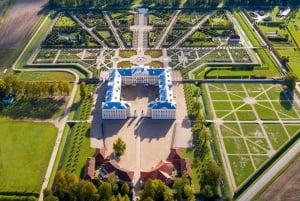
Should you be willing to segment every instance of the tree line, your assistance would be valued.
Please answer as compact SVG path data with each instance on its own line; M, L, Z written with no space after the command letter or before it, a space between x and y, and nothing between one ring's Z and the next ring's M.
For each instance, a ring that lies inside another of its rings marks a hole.
M50 82L45 81L29 82L25 82L21 80L18 76L10 74L3 76L3 79L0 79L0 99L1 99L12 94L16 94L28 97L39 97L60 96L65 96L70 94L72 88L70 83L66 81Z
M92 182L80 179L73 173L65 173L59 170L56 175L52 190L48 189L44 189L44 201L127 201L132 200L132 188L127 183L119 184L119 178L113 174L109 176L107 182L98 177L94 180ZM140 200L157 201L155 200L182 201L194 201L195 199L193 187L190 184L190 182L186 173L185 173L180 177L176 178L171 186L167 186L160 180L148 180L145 184L143 189L139 191Z
M282 5L300 5L300 0L250 0L246 1L240 0L186 0L184 7L190 7L194 6L205 7L215 7L221 4L228 6L259 6ZM124 7L128 7L134 4L135 0L49 0L50 6L59 7L89 7L93 8L116 7L120 7L121 4L123 8ZM159 6L177 7L181 4L182 0L142 0L142 2L145 7L150 6L152 7Z

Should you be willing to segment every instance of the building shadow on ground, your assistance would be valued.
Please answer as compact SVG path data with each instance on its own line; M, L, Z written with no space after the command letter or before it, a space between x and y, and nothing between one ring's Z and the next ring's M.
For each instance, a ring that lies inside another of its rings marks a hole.
M160 120L155 120L147 118L141 118L141 119L136 128L134 134L137 138L137 134L138 136L139 134L141 141L148 139L149 142L154 139L158 140L161 138L165 137L169 132L173 132L174 126L173 127L175 120L164 120L158 119Z

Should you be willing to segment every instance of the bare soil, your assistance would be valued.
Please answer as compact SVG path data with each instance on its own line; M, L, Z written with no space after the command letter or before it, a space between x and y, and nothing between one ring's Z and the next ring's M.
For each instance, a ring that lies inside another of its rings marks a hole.
M258 200L261 201L268 201L270 200L275 201L279 201L283 200L288 201L296 201L300 200L300 174L299 170L300 164L300 157L298 157L288 168L288 169L281 174L266 190L261 196Z
M0 2L0 19L1 21L1 16L3 11L5 7L5 3L4 2Z
M11 7L7 16L0 28L0 50L14 48L18 47L21 43L27 33L31 28L37 20L41 11L48 1L49 0L16 0L15 4Z

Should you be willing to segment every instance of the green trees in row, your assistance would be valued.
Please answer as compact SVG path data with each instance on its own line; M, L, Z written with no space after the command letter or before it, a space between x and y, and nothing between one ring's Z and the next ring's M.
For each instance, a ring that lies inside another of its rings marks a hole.
M188 7L193 6L210 7L214 7L219 5L223 2L223 5L234 6L238 5L241 6L254 6L269 5L267 6L274 5L285 5L289 4L298 5L300 4L300 0L251 0L247 1L239 0L187 0L184 6ZM95 7L118 6L122 5L122 7L128 7L135 2L133 0L49 0L49 4L52 6L67 7ZM143 0L143 5L147 6L165 6L176 7L181 4L182 0Z
M72 88L70 83L65 81L53 82L37 81L39 82L25 82L20 80L17 76L9 74L9 75L4 76L4 78L0 80L0 98L2 98L12 93L12 92L29 97L39 97L54 96L58 96L69 95L69 92L70 94Z

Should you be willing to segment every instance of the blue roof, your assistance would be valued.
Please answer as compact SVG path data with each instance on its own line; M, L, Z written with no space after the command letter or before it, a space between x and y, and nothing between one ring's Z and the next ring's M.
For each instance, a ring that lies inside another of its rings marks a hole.
M162 108L171 109L176 109L176 103L172 102L160 101L153 101L148 104L148 108L155 109L164 109Z
M103 102L102 105L102 109L126 109L130 108L131 104L125 101L122 101L118 102Z
M109 70L109 75L107 89L105 98L105 102L102 103L102 109L114 109L112 108L121 109L125 109L130 107L130 103L120 100L121 92L122 76L131 76L141 74L145 74L149 76L154 76L158 77L159 93L159 101L154 101L148 104L148 108L157 109L165 108L172 109L176 109L176 104L173 99L172 83L171 78L171 70L168 68L149 68L142 66L136 66L131 68L125 69L113 69L115 68Z

